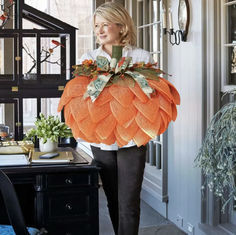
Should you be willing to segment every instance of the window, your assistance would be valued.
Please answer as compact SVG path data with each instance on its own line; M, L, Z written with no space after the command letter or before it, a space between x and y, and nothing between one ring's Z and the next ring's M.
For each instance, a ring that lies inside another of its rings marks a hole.
M236 45L235 39L236 27L236 1L228 0L220 0L214 1L209 0L204 1L203 8L205 10L204 21L204 50L205 56L203 67L204 65L204 81L205 95L207 102L205 102L204 123L205 124L204 129L206 130L209 123L212 117L219 109L227 99L230 101L230 97L225 97L223 101L220 100L221 92L225 92L236 87L235 78L235 74L231 73L232 67L232 53L233 49ZM220 212L221 203L207 188L202 195L201 222L200 226L206 234L222 234L222 228L225 234L234 234L236 226L236 212L229 207L225 213ZM204 182L204 178L202 178L202 182Z
M222 50L221 61L222 67L221 65L222 70L221 75L221 81L222 91L225 91L231 88L236 85L236 1L228 0L222 0L221 3L221 10L222 16L221 21L221 25Z
M149 142L148 147L144 177L143 186L144 191L149 194L144 200L148 202L154 209L158 207L158 211L164 216L166 216L166 210L165 205L161 204L167 202L168 198L167 193L167 156L166 158L167 153L166 149L167 141L167 133L156 138ZM162 8L163 0L140 0L133 3L137 5L137 35L138 37L137 46L146 50L150 51L155 61L161 69L165 70L164 61L166 53L164 50L165 46L162 33L162 24L161 20ZM152 199L149 201L150 196L156 200L156 205L152 204ZM157 205L158 204L163 205L161 206Z

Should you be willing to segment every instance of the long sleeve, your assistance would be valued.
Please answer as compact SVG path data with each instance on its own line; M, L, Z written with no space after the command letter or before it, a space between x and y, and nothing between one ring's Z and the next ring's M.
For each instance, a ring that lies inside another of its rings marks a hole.
M93 57L93 53L89 52L85 53L84 53L78 61L77 65L78 64L83 64L81 63L85 60L91 60L89 59L95 60L94 55Z

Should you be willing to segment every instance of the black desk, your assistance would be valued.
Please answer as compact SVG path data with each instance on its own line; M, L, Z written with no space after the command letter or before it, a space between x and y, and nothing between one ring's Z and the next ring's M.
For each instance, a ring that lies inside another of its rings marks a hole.
M68 150L72 151L75 158L74 163L62 164L36 164L27 166L7 167L0 167L11 179L15 186L26 221L27 226L33 226L38 228L45 227L48 231L50 235L99 235L98 206L98 167L90 165L76 152L73 149L63 148L63 150ZM0 223L3 223L6 218L6 214L0 209ZM0 208L3 206L0 200Z

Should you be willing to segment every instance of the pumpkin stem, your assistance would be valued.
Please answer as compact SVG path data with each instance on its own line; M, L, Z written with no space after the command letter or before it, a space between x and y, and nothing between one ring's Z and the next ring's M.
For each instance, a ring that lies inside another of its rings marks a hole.
M122 49L123 47L119 45L120 46L116 45L113 45L112 48L112 58L116 58L117 60L118 62L122 56Z

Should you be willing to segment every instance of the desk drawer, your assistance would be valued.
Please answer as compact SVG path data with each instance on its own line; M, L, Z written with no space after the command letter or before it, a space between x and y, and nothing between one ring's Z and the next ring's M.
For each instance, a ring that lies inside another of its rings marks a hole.
M58 194L55 198L55 194L48 194L48 210L49 208L48 215L50 220L52 219L56 219L61 218L66 219L74 217L78 217L82 216L85 217L89 215L90 203L90 197L89 193L84 192L74 193L72 191L71 195L67 194Z
M86 219L92 216L98 215L98 192L97 188L84 188L80 190L75 190L48 192L40 192L36 194L36 201L39 206L37 207L36 211L37 217L41 220L41 224L44 225L48 223L53 223L61 221L63 222L67 221L67 222L80 219Z
M49 174L45 176L45 184L47 188L62 187L84 186L90 186L92 183L92 179L91 181L92 175L87 173L88 172L81 172L83 173L71 174L55 174L51 175Z
M98 220L96 219L91 220L93 221L77 221L73 223L63 224L61 223L58 227L58 223L53 226L47 227L47 229L50 235L98 235L99 233Z

